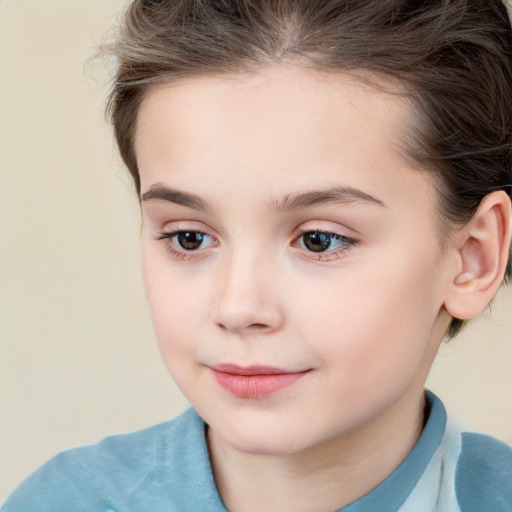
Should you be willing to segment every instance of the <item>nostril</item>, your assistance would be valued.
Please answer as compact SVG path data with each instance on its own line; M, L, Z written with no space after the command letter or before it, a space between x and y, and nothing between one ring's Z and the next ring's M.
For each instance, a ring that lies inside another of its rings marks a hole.
M266 329L270 326L264 324L258 323L254 323L250 325L249 324L249 328L258 329Z
M271 326L265 323L245 323L239 322L241 323L229 322L217 322L217 326L221 328L222 330L233 331L233 332L246 330L253 331L267 331L271 329Z

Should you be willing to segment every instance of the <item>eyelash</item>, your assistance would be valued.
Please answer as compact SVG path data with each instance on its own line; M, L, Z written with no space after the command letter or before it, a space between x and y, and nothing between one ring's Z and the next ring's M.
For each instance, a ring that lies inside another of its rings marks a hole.
M197 235L206 236L213 239L210 235L203 231L195 229L180 229L169 232L159 233L161 234L154 238L158 241L163 241L165 247L167 251L173 255L176 259L183 260L189 260L199 255L195 254L199 249L193 250L187 250L183 247L182 250L175 249L177 244L173 239L181 234L188 233L193 233Z
M340 234L335 232L318 229L303 229L295 239L295 245L307 234L311 234L322 235L343 243L342 246L334 250L318 252L307 250L308 258L320 261L331 261L345 255L357 245L357 240Z
M358 242L354 239L331 231L327 231L319 229L305 229L300 232L298 236L294 239L293 245L297 246L299 242L305 235L312 234L324 236L342 243L343 245L336 249L328 251L320 251L316 252L306 248L302 250L307 254L307 258L319 261L332 261L346 254L356 246ZM189 260L200 256L198 253L200 249L194 249L188 250L184 248L179 249L175 248L178 243L173 239L181 234L191 233L216 240L204 231L193 229L180 229L169 232L164 232L155 237L155 240L164 242L165 249L178 260Z

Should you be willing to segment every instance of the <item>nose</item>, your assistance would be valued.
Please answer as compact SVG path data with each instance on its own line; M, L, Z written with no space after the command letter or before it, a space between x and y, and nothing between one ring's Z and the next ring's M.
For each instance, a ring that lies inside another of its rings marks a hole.
M217 285L217 300L214 315L214 321L221 328L230 332L239 334L252 332L267 333L278 330L284 322L283 312L280 306L276 265L252 255L239 255L228 259L220 273Z

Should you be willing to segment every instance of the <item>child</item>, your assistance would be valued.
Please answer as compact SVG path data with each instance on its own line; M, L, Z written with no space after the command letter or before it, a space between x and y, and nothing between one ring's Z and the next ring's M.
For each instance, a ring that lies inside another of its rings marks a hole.
M194 407L173 421L59 454L24 482L5 504L3 511L251 511L504 512L512 509L512 449L493 438L459 430L447 420L442 402L423 386L442 338L454 335L489 303L505 276L510 277L512 150L512 33L505 6L500 0L405 1L395 0L134 0L113 49L119 68L108 105L120 151L139 192L143 223L141 238L145 287L161 354L170 372Z

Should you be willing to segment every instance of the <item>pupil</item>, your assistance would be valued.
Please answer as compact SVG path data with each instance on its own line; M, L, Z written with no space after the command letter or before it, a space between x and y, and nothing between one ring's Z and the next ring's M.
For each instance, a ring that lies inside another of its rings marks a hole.
M194 232L182 232L177 235L178 242L183 249L190 250L198 249L202 243L203 237L202 233Z
M318 232L308 233L309 234L304 235L304 243L306 247L310 250L314 252L321 252L327 250L331 244L330 236L323 233Z

